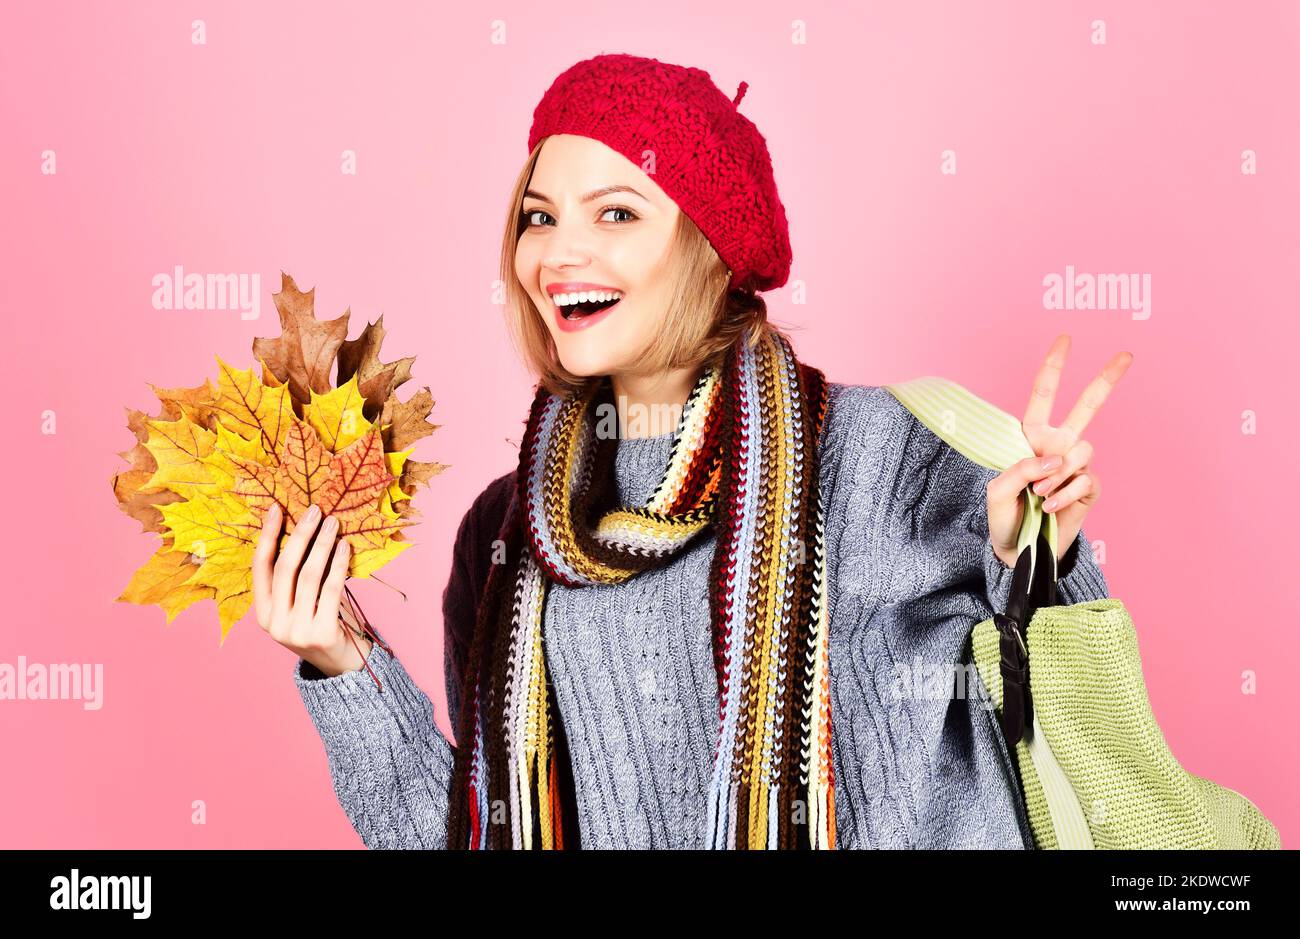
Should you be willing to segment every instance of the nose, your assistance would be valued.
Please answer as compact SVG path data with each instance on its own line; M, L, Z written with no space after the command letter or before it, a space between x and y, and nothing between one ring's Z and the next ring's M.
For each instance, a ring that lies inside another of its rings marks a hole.
M567 250L563 252L554 252L544 258L542 262L544 267L557 270L579 266L586 266L590 259L588 255L574 250Z
M543 265L549 268L558 269L588 265L592 258L592 251L584 240L588 234L580 224L566 224L562 219L553 229L548 239L547 252L542 261Z
M547 252L543 259L543 264L548 267L557 269L561 268L586 265L591 259L591 251L581 244L580 236L575 237L572 233L563 233L557 231L550 241Z

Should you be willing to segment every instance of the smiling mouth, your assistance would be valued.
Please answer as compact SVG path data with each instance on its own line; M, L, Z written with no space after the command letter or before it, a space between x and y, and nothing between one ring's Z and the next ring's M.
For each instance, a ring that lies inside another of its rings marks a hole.
M581 319L610 308L621 302L621 297L605 301L591 301L557 307L564 319L572 321Z

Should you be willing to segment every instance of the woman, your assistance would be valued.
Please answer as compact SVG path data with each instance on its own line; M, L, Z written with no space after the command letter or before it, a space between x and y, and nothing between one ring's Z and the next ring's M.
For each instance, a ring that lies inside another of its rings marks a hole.
M269 519L254 564L258 622L299 656L295 682L324 743L338 800L367 847L573 848L1030 847L1032 840L997 718L964 650L970 628L1007 602L1022 488L1036 481L1059 496L1061 603L1106 597L1108 589L1080 527L1099 490L1080 431L1127 363L1112 363L1060 429L1046 424L1064 347L1054 343L1024 425L1037 456L996 475L953 451L880 387L836 384L795 357L788 339L767 323L760 292L786 282L792 253L764 139L737 109L746 85L729 101L701 71L625 55L599 55L562 73L536 109L526 163L511 198L502 261L515 340L540 377L516 469L491 482L463 518L444 600L449 711L458 747L434 725L431 703L384 645L355 647L336 622L347 556L325 569L336 535L306 519L271 568L280 521ZM937 667L971 683L926 683Z

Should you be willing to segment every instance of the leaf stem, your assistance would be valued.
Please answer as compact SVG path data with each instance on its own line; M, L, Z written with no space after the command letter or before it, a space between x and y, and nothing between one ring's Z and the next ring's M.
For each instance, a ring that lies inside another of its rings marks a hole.
M349 614L360 622L366 638L392 656L392 649L377 633L366 616L349 587L344 585L345 606ZM344 619L345 631L358 654L362 654L356 637L364 634ZM383 690L382 683L371 668L368 661L368 657L363 655L363 663L367 671L375 682L379 690Z

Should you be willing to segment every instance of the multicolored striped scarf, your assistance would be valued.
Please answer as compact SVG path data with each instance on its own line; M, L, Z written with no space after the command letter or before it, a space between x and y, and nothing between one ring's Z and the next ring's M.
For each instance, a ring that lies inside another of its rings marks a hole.
M826 410L827 383L821 371L798 362L786 337L765 324L738 340L717 366L704 368L685 402L663 478L643 506L620 505L613 469L618 433L601 431L616 404L608 376L579 393L557 396L539 384L521 445L517 492L504 522L505 562L493 564L481 597L466 672L448 822L448 846L471 849L560 849L580 847L571 767L543 650L543 615L548 582L574 587L617 584L674 558L710 525L717 534L709 594L721 726L708 795L708 848L833 848L835 844L834 777L831 758L825 547L818 479L818 444Z

